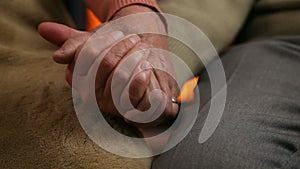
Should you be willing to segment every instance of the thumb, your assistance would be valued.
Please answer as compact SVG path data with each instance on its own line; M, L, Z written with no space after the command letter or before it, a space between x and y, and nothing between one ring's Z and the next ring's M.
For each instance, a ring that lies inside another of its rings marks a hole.
M82 31L79 31L75 29L68 27L68 26L52 22L42 22L38 27L38 31L41 36L45 39L53 44L58 45L56 46L61 46L64 42L70 38L82 33Z

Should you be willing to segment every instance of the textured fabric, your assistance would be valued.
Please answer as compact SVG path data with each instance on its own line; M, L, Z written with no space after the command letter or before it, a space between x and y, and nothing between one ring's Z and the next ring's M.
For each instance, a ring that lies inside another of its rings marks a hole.
M237 47L226 53L222 58L227 79L227 99L224 113L221 122L213 135L205 144L198 144L198 138L210 106L210 89L209 78L206 73L202 74L200 83L201 109L196 122L191 131L183 141L177 146L154 160L152 169L245 169L271 169L275 168L292 169L300 169L300 80L299 76L300 70L300 37L289 37L280 39L257 42Z
M50 48L53 49L53 45L49 47L49 44L37 35L37 31L36 30L39 24L43 21L50 21L62 23L72 26L74 25L64 5L61 0L46 0L44 1L36 0L16 1L4 0L0 0L0 7L1 10L0 15L0 34L1 32L0 40L0 44L1 48L6 48L11 51L19 49L26 51L31 51L42 50L46 48Z
M160 11L156 2L156 0L99 0L97 1L97 5L93 5L95 4L95 1L93 0L85 0L89 8L93 10L95 14L99 17L102 22L105 22L111 19L116 12L122 8L126 6L134 4L138 4L145 5L151 7L157 11Z
M0 169L7 169L93 169L97 168L106 169L117 168L146 169L150 168L151 159L133 159L123 158L112 154L104 150L90 140L81 127L77 119L72 103L71 89L66 83L64 79L65 67L54 63L51 57L53 52L56 48L48 43L39 36L37 32L37 27L40 22L45 21L53 21L70 25L73 25L65 7L61 0L0 0L0 7L0 88ZM121 123L111 119L115 127L131 136L133 133L129 128Z
M300 0L259 0L254 6L251 15L250 15L246 25L244 27L239 36L239 42L243 42L253 40L263 39L275 36L292 35L300 35Z
M181 17L189 21L199 28L210 40L218 52L222 52L225 48L232 44L237 35L244 23L251 9L254 0L228 0L224 1L216 0L190 0L186 1L180 0L158 0L158 3L162 11L168 13ZM181 57L193 72L196 74L203 69L203 64L194 53L188 47L183 44L180 44L178 41L170 40L170 50L178 56ZM211 58L209 61L212 60L216 56L207 56Z
M194 24L204 32L214 45L218 52L223 52L225 48L233 44L240 43L244 43L250 40L263 39L283 35L300 35L300 0L222 0L190 0L186 1L178 0L157 0L158 3L163 12L173 14L185 18ZM203 69L203 65L189 48L174 41L171 41L171 50L183 59L195 74ZM213 59L214 55L210 57Z
M180 0L157 0L158 4L162 11L168 13L173 14L186 19L195 25L203 31L213 43L215 47L219 52L232 43L236 37L241 28L245 22L248 15L252 7L254 0L195 0L190 0L186 1Z

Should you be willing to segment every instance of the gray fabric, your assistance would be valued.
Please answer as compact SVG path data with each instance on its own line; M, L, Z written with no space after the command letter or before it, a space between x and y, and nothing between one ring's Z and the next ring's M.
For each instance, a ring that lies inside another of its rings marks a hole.
M198 142L198 138L207 114L209 108L210 88L209 79L205 73L201 77L200 87L201 103L201 110L195 125L192 130L180 144L171 150L155 159L152 166L153 169L244 169L267 169L272 168L295 169L300 168L300 80L299 76L300 72L300 37L291 37L272 40L262 41L244 45L235 48L226 53L222 58L227 78L228 92L225 110L220 124L213 136L205 143L201 145Z

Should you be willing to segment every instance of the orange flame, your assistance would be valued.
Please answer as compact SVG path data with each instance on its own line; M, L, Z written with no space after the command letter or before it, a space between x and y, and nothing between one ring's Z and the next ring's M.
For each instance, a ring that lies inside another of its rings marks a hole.
M98 18L90 9L86 9L87 18L86 29L88 31L92 30L93 29L101 24L101 22Z
M179 103L184 102L189 102L194 100L194 89L196 86L198 82L199 78L198 76L190 80L185 83L182 88L181 91L180 95L178 97L178 101Z

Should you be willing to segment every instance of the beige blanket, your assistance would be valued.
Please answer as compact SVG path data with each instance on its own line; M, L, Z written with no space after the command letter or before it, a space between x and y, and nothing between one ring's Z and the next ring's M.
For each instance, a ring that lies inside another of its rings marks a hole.
M43 21L55 21L73 25L66 12L65 8L61 0L0 0L0 7L0 87L0 169L21 169L19 168L40 169L91 168L112 169L110 168L146 169L150 168L151 159L128 159L117 156L105 151L99 147L90 140L82 129L76 117L72 103L71 89L67 85L64 80L64 66L59 66L53 62L51 56L55 47L40 38L36 30L38 24Z

